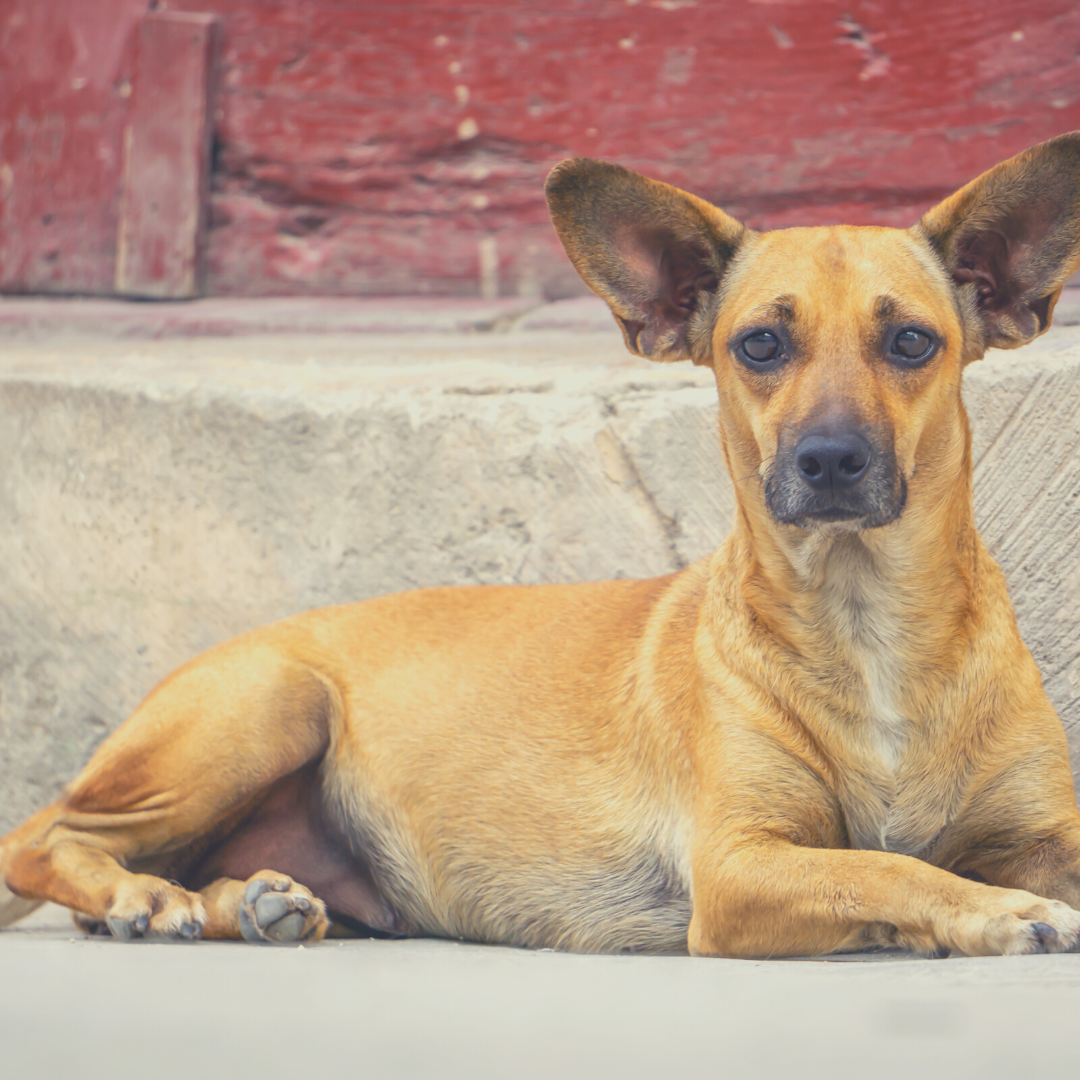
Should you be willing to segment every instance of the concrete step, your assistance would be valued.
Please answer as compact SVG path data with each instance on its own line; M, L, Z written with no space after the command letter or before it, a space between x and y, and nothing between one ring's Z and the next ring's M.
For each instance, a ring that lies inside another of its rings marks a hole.
M115 338L151 338L226 336L258 334L387 333L463 333L510 329L517 321L545 304L538 300L518 298L487 300L456 299L292 297L270 298L207 298L190 301L148 302L114 299L30 297L0 296L0 337L41 339L61 332Z
M689 365L653 364L628 356L608 315L591 334L565 330L588 325L596 306L574 301L516 315L507 332L341 333L282 332L201 337L82 333L59 324L10 335L0 348L0 799L0 832L52 798L98 743L165 674L197 652L235 633L306 608L430 584L561 581L657 575L687 564L719 544L732 520L734 494L718 453L712 373ZM1080 686L1080 331L1064 325L1022 352L994 353L971 369L964 386L975 429L977 513L986 538L1007 571L1021 624L1077 751Z
M346 297L216 298L171 302L152 302L90 298L25 297L0 295L0 341L53 341L62 336L117 339L154 339L279 335L349 335L509 333L513 334L543 332L611 333L614 323L607 306L593 295L549 302L526 298L480 299L350 298ZM1054 314L1056 326L1080 325L1080 290L1079 286L1065 289Z
M550 302L529 298L473 299L392 297L378 299L345 297L207 298L190 301L152 302L114 299L0 295L0 341L48 341L64 336L147 339L273 335L409 334L518 333L553 331L584 333L610 333L614 323L606 304L591 295ZM1080 285L1069 284L1057 305L1054 318L1057 326L1080 325Z

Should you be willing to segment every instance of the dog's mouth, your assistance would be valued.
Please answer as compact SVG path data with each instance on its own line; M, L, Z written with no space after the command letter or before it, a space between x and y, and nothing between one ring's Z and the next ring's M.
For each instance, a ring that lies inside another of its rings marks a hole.
M819 523L831 523L857 521L867 515L857 510L844 507L835 506L809 511L804 515L807 521Z
M766 476L764 486L766 506L776 523L810 530L833 527L859 531L886 526L901 517L907 501L907 485L905 479L894 468L883 466L866 476L856 489L839 492L810 491L790 468L776 467Z

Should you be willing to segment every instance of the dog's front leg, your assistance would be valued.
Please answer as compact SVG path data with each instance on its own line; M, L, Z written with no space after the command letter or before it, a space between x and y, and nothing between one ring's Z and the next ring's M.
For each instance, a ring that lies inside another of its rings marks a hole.
M1062 902L1019 890L999 888L965 879L911 857L879 851L809 848L774 838L730 845L725 853L701 852L694 864L694 910L689 933L689 949L694 954L750 958L820 955L885 943L929 954L949 950L968 955L996 955L1070 950L1080 945L1080 913Z
M1064 731L1045 698L1020 717L1015 751L985 770L971 790L963 813L942 837L935 852L935 861L1003 887L1024 890L1063 901L1080 910L1080 819Z

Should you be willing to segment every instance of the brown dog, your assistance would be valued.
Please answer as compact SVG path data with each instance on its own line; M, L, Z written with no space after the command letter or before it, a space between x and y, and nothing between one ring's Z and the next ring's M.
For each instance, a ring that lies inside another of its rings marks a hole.
M434 589L306 613L224 643L168 677L100 749L64 797L0 841L0 917L10 923L36 901L54 900L124 939L148 935L286 940L322 937L329 917L381 931L571 949L676 951L750 957L824 953L879 944L980 955L1073 949L1080 932L1080 826L1063 731L1016 629L1003 578L973 528L970 436L960 394L962 368L990 347L1018 347L1046 330L1063 283L1080 261L1080 132L1050 141L993 169L935 208L910 231L835 226L755 234L702 200L608 164L580 159L559 165L547 184L555 225L576 268L613 310L632 353L712 365L718 382L723 453L738 483L739 511L733 533L714 555L680 573L651 581L516 588Z

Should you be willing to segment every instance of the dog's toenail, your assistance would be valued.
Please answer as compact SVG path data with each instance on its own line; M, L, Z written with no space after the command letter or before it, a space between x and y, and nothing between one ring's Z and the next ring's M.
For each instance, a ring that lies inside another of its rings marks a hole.
M248 905L252 905L270 888L270 884L264 880L259 879L251 882L246 886L244 899Z
M276 891L283 892L287 891L291 886L291 881L288 879L280 879L274 884L274 888Z
M113 935L120 940L127 941L133 937L133 926L132 921L128 920L113 918L108 918L107 923Z
M137 917L134 921L134 929L140 933L144 933L147 931L149 924L149 917L145 914Z
M1058 936L1057 930L1052 926L1043 922L1033 922L1032 929L1039 941L1044 944L1056 940Z

